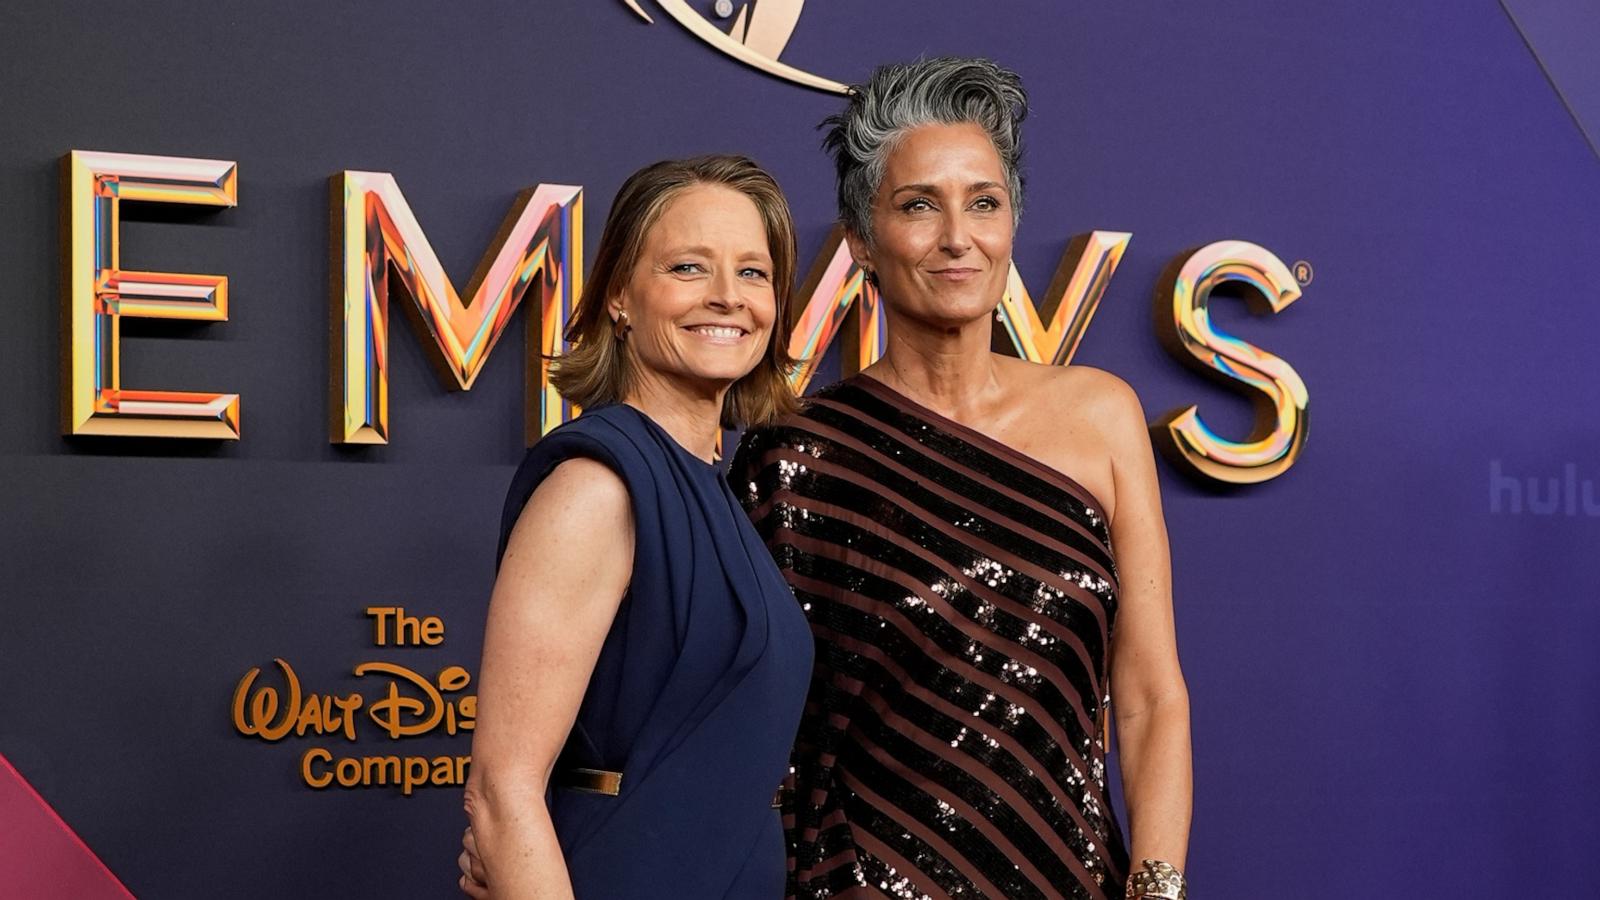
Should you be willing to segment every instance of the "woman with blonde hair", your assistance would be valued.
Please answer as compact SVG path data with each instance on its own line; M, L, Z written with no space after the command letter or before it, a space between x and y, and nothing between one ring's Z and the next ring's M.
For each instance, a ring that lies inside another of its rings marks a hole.
M537 442L514 477L503 513L499 569L489 606L466 806L484 876L470 891L497 898L772 897L782 893L786 857L774 794L784 775L809 676L811 644L803 614L718 468L713 455L723 428L762 424L792 409L786 319L796 255L791 216L777 184L748 158L715 156L653 164L629 177L616 198L568 334L573 350L553 362L552 382L585 412Z

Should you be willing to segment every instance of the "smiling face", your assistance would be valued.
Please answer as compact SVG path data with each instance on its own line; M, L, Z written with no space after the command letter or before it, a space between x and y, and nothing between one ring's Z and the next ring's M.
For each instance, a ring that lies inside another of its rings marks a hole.
M965 123L921 125L905 133L888 155L883 179L872 204L872 245L852 235L850 242L856 260L876 273L885 304L899 313L939 326L956 327L990 314L1002 298L1010 268L1014 226L1004 168L993 144L980 125Z
M722 391L753 370L766 353L777 308L772 261L763 219L753 200L723 185L699 184L684 189L668 203L645 237L640 256L621 292L607 304L613 320L626 311L631 329L624 345L634 368L636 391L670 384L696 392Z

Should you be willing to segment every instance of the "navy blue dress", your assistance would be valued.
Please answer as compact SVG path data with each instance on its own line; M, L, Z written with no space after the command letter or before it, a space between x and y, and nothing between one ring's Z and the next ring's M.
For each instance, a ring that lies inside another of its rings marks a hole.
M528 453L510 487L502 519L500 554L519 515L537 485L561 462L574 457L593 458L616 470L630 492L635 524L633 578L607 637L559 765L623 772L620 793L615 797L552 787L550 808L578 900L644 897L781 898L787 872L780 812L772 807L773 794L785 776L810 677L813 649L809 627L795 598L719 469L687 451L642 412L621 404L592 409L542 438Z

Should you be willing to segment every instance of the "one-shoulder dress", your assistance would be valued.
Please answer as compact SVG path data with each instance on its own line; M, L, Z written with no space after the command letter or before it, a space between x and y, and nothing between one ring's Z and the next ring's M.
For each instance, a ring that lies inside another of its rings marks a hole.
M630 494L636 528L632 580L605 641L553 782L560 786L562 771L584 769L622 773L615 796L555 786L547 799L578 900L669 897L700 898L776 898L785 888L785 851L780 813L773 805L774 793L788 772L789 758L809 679L812 656L810 632L791 592L718 467L692 455L644 413L621 404L592 409L540 439L529 452L513 479L502 518L500 554L533 489L561 462L577 456L598 460L620 474Z
M1106 789L1104 744L1109 645L1117 599L1117 573L1102 505L1071 477L926 408L869 376L858 375L811 398L799 414L746 435L730 476L805 611L815 636L816 666L795 752L794 796L784 814L792 858L788 895L803 898L1121 898L1127 873L1127 850Z

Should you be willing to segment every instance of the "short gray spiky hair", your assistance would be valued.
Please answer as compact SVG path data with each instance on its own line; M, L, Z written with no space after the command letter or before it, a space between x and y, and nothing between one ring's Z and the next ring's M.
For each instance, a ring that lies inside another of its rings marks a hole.
M840 221L852 232L871 244L871 206L885 173L887 157L905 132L925 124L977 124L988 134L1001 159L1009 190L1014 226L1021 214L1022 194L1020 126L1027 113L1027 97L1019 75L987 59L942 57L877 67L866 83L852 87L846 110L825 119L820 127L827 129L822 145L835 158Z

